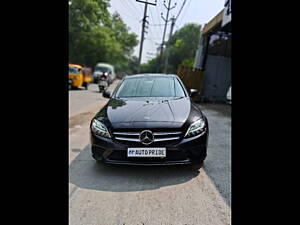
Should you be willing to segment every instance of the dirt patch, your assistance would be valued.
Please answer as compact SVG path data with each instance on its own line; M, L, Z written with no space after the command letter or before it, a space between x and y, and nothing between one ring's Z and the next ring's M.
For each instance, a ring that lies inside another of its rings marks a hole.
M91 111L87 112L81 113L69 118L69 129L73 128L78 125L81 125L92 119L95 115L96 112L92 112Z
M86 112L80 113L76 115L69 117L69 129L74 128L77 126L79 126L85 124L87 122L92 120L92 119L101 108L105 106L106 102L105 102L102 104L97 106L92 109L91 109Z

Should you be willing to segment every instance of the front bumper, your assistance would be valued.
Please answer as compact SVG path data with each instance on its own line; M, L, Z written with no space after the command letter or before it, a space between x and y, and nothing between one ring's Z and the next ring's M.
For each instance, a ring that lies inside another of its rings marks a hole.
M205 130L203 133L197 136L185 139L181 139L181 141L171 144L162 145L159 147L166 147L166 158L141 158L127 157L127 148L133 146L118 143L113 139L104 138L96 135L91 132L90 139L91 137L91 149L93 158L104 163L111 164L138 165L170 165L183 164L200 163L206 158L207 154L208 130ZM150 146L146 146L141 144L140 148L141 147L152 147Z

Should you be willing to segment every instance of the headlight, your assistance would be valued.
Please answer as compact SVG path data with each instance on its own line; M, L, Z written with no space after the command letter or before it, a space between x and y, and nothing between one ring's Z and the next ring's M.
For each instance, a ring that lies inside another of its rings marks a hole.
M108 138L111 138L111 136L108 131L108 130L105 125L96 119L94 119L92 123L92 124L91 128L94 133L100 136Z
M205 125L205 121L202 119L200 119L196 121L192 124L191 124L184 137L188 138L191 137L195 136L201 133L202 132L203 132Z

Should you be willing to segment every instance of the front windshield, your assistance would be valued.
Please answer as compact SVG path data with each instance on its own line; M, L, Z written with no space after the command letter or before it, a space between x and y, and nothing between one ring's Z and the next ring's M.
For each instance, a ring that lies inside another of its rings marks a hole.
M158 77L144 77L126 78L121 85L117 91L116 96L118 98L142 97L186 97L185 93L181 85L177 79L173 77L162 77L156 76Z
M95 67L95 72L101 72L102 73L110 71L109 70L109 68L108 67L104 67L99 66Z
M69 74L76 74L80 72L80 68L74 67L69 67Z

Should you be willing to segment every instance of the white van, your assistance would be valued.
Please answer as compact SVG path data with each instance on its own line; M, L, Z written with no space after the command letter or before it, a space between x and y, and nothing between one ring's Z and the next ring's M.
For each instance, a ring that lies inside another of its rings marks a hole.
M109 83L112 83L116 77L115 71L113 66L109 64L105 63L97 63L97 64L94 68L93 79L94 83L98 83L99 80L101 75L104 73L108 73L109 77Z

